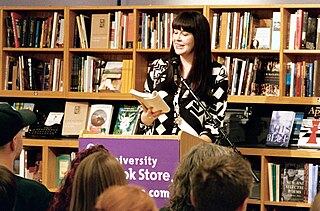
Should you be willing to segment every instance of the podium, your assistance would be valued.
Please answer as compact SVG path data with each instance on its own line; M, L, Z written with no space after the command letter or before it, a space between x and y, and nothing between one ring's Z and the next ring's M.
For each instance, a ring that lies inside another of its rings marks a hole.
M144 135L131 135L127 136L119 135L103 135L84 133L86 132L81 133L79 137L79 150L81 150L95 144L102 144L113 154L124 167L129 184L133 184L141 186L148 192L150 196L154 198L159 208L163 207L167 202L170 195L169 190L169 186L173 180L173 176L181 158L189 151L191 147L204 141L199 138L183 131L176 135L166 135L158 136L152 135L148 136Z

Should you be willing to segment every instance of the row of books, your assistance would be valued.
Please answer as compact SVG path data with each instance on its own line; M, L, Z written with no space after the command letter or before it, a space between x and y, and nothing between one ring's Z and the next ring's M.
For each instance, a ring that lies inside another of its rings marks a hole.
M223 12L221 13L214 13L212 17L212 35L211 39L212 49L253 49L251 48L265 49L280 50L280 12L273 12L273 17L269 19L261 19L257 17L250 12ZM256 43L253 42L255 39Z
M272 113L271 120L269 126L269 130L266 139L266 145L273 147L287 147L290 145L295 145L301 148L320 148L320 106L306 106L305 110L304 112L284 111L273 111Z
M309 12L302 9L298 9L295 13L290 14L289 28L288 49L291 50L309 49L310 50L319 50L320 48L320 30L319 26L320 22L320 16L316 17L312 15L314 14L309 14Z
M274 58L260 58L256 57L252 58L246 58L246 59L234 57L227 56L223 58L221 57L218 59L225 65L228 72L229 78L229 95L252 95L275 96L279 96L279 63L278 59Z
M311 163L287 163L283 164L275 163L268 163L267 170L268 168L268 175L269 197L270 201L275 201L277 202L282 201L299 202L312 203L316 194L319 190L320 186L319 185L319 165Z
M81 130L86 129L92 133L97 134L117 134L130 135L135 133L138 119L139 105L128 105L124 104L119 107L113 128L111 128L111 125L114 113L114 106L110 104L93 104L91 105L87 102L66 102L63 123L62 131L62 135L66 136L79 135Z
M88 56L73 56L72 70L71 75L71 85L70 90L76 92L100 92L107 91L114 92L129 93L129 91L132 86L132 73L133 75L132 60L130 59L125 59L121 61L106 61L102 58L86 55Z
M11 12L6 18L6 29L7 33L6 39L7 47L13 47L17 48L22 47L47 48L55 48L64 46L64 16L57 12L53 12L53 14L46 17L39 17L23 16L16 12Z
M77 27L75 27L74 40L74 48L103 48L120 49L133 48L133 36L134 38L133 30L134 24L133 13L125 13L121 11L115 11L114 13L96 14L92 14L91 16L87 16L83 14L76 16L76 21Z
M37 182L42 183L42 155L41 157L42 152L38 149L32 149L27 148L22 150L19 157L14 162L14 173L19 176L37 181ZM61 183L61 182L69 168L71 162L74 158L76 153L74 152L73 152L69 154L61 154L57 155L56 159L57 161L57 168L56 179L57 177L56 183L58 187Z
M62 75L63 69L63 60L58 58L50 59L49 61L45 61L35 58L27 56L20 56L16 57L7 55L6 58L6 66L4 76L5 76L4 85L4 90L39 90L58 91L62 91L62 87L63 79Z
M287 63L286 80L286 95L291 97L295 96L300 97L320 97L320 79L319 60L314 60L313 62L299 61L295 63L291 62Z
M141 13L139 23L139 35L138 42L139 48L145 49L149 48L154 49L165 49L171 47L172 37L172 22L176 15L175 13L169 13L158 13L155 15L151 15L147 13Z

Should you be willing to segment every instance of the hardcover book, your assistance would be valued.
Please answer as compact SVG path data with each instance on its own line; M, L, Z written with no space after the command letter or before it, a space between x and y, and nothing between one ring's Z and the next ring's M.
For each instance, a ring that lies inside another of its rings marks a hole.
M110 24L111 14L109 13L107 14L92 14L91 34L90 41L90 48L109 48L110 28Z
M95 134L109 134L110 127L114 108L113 105L109 104L94 104L92 105L91 105L89 117L88 119L87 130Z
M135 131L139 114L139 106L137 105L129 106L131 105L124 105L120 107L119 110L117 118L113 132L113 134L131 135L135 134Z
M320 107L318 106L307 106L304 115L300 131L298 143L298 147L303 148L316 148L320 149L320 112Z
M291 111L273 111L270 123L269 130L266 141L266 145L268 146L287 147L288 147L291 133L294 121L295 116L295 112Z

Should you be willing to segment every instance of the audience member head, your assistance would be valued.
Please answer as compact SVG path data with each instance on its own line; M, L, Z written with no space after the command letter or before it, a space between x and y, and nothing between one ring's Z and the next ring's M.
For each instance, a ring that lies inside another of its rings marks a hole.
M149 196L141 187L130 185L120 186L116 185L108 188L98 197L95 208L100 211L157 211L158 209L154 200L154 199Z
M95 205L96 199L105 189L113 185L126 185L127 183L125 172L123 167L115 157L111 153L107 152L95 152L84 159L80 163L76 171L74 181L72 187L72 194L70 204L70 210L75 211L84 211L93 210Z
M76 154L76 156L71 162L69 170L62 181L59 189L55 194L48 211L52 211L69 210L69 208L72 192L72 185L74 180L75 174L76 171L81 161L89 155L96 152L104 152L108 153L108 150L102 145L97 144L99 145L93 145L87 148L80 151Z
M223 155L228 155L231 151L227 148L216 144L208 143L201 143L191 148L189 152L184 156L180 162L179 166L178 166L174 175L173 182L170 188L170 194L169 207L173 210L194 210L190 200L190 178L191 172L204 162L206 160L213 157Z
M320 192L318 192L315 197L313 202L312 203L311 208L310 206L310 211L319 211L320 209Z
M0 211L9 211L13 210L16 198L17 189L16 184L16 180L15 176L9 169L4 166L0 166Z
M36 115L31 111L26 109L17 111L17 110L7 103L0 103L0 155L1 153L0 160L0 164L6 166L9 170L13 171L13 162L16 157L19 156L23 146L22 139L22 130L24 127L33 123L36 121Z
M253 184L253 178L251 172L251 167L248 161L241 156L233 152L230 156L220 156L209 158L198 167L191 175L191 199L196 211L242 211L246 210L246 206Z

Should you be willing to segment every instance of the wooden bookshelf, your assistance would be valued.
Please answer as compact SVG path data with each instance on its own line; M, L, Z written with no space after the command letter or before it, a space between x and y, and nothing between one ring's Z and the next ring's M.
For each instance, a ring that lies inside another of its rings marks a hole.
M132 73L132 88L142 91L146 76L149 61L167 55L170 47L153 49L140 47L140 15L145 13L155 17L159 13L171 13L176 14L185 10L196 10L204 14L212 26L212 17L214 12L250 12L260 18L271 19L273 12L280 12L281 16L280 33L280 50L262 49L212 49L212 57L215 58L227 56L245 58L257 56L262 57L274 57L279 59L280 67L279 83L280 91L280 96L259 96L229 95L228 100L229 105L271 105L292 106L319 105L320 97L291 97L285 96L286 68L286 63L304 60L308 62L318 59L320 50L288 50L287 44L290 15L298 9L302 9L315 16L320 14L320 4L278 5L213 5L177 6L97 6L45 7L12 7L0 7L0 17L2 21L0 28L0 66L6 70L6 56L18 56L22 55L31 56L41 59L51 59L56 57L63 60L62 91L47 91L27 90L23 91L13 90L4 90L5 82L5 71L0 72L0 97L13 101L18 100L38 101L52 99L52 102L77 101L103 102L107 101L118 104L124 101L135 102L129 93L116 93L106 92L98 93L70 92L72 67L72 59L74 55L84 56L89 55L98 56L106 60L115 60L132 59L133 66ZM117 11L134 14L133 48L119 48L115 49L107 48L89 48L83 49L74 47L74 30L77 25L75 19L77 15L84 14L88 16L101 13L113 13ZM56 11L64 15L65 22L64 27L64 46L60 48L15 48L6 46L6 30L5 17L14 11L24 15L44 17ZM249 204L256 210L269 210L274 208L291 207L298 207L306 211L311 205L304 203L282 202L270 202L268 196L267 163L276 160L284 163L288 159L309 160L320 159L318 151L312 150L282 149L256 148L239 148L242 153L257 164L261 171L261 185L260 200L250 200ZM43 163L43 183L52 191L57 190L56 179L56 156L65 152L78 151L78 141L66 139L58 140L46 140L26 139L23 146L41 148Z

